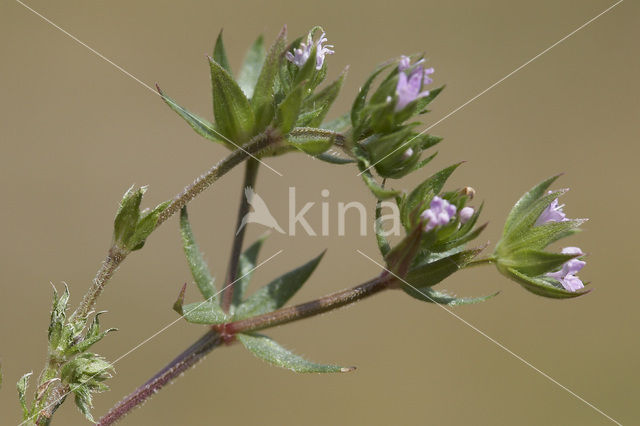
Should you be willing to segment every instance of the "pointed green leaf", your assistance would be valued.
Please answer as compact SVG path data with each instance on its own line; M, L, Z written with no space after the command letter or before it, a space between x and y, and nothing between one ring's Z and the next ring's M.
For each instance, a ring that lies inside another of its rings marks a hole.
M94 317L92 324L89 327L83 339L78 343L72 347L69 353L80 353L84 352L107 335L109 333L118 330L115 328L110 328L100 332L99 327L99 317L103 312L98 312Z
M355 128L360 125L362 120L361 113L366 103L367 96L373 82L376 77L387 68L395 62L387 62L378 66L374 71L368 78L360 89L358 94L352 106L350 117L352 125Z
M407 276L406 281L414 287L422 289L422 288L434 286L449 276L466 266L483 249L474 249L470 250L464 250L428 263L424 263L413 267Z
M579 226L584 223L587 219L574 219L561 222L551 222L530 228L527 232L521 234L519 239L513 238L499 244L500 252L511 253L518 251L525 248L541 250L556 241L579 232Z
M122 248L126 247L126 243L134 233L140 216L140 212L139 208L143 195L147 189L146 185L137 189L132 185L124 195L114 221L114 235L113 233L114 242L118 243Z
M308 111L316 110L320 111L311 121L305 124L305 126L314 127L319 127L338 95L342 87L348 69L345 69L341 74L338 79L333 82L317 93L314 94L305 100L304 109Z
M228 138L236 145L241 145L249 139L254 131L255 122L252 108L243 92L229 73L219 64L211 58L209 58L212 79L213 101L214 115L218 126L222 134Z
M297 120L302 104L305 93L305 86L303 81L302 83L297 85L285 98L278 106L276 117L276 126L282 134L288 134L294 126Z
M588 293L591 290L583 289L575 292L571 292L559 287L557 287L546 281L540 277L529 277L519 272L512 268L506 268L507 275L513 280L520 284L525 289L533 293L544 297L560 299L571 298L577 297Z
M407 286L403 286L404 291L411 296L419 300L427 302L451 306L455 306L473 304L486 301L500 293L498 292L490 295L478 297L465 297L461 298L449 295L445 293L437 291L429 287L419 288L412 288Z
M247 98L251 99L262 67L265 60L265 51L263 38L261 34L253 44L247 53L237 79L238 84L245 94Z
M318 265L324 254L324 252L317 257L297 268L279 277L257 291L236 309L236 318L245 318L273 311L281 307L297 292L310 276Z
M221 30L217 38L213 53L213 59L219 64L230 74L233 74L229 63L224 46L223 39L223 31Z
M161 90L159 86L156 85L158 91L162 98L168 106L187 122L192 129L201 136L214 142L221 143L231 149L235 148L225 140L222 137L219 132L216 131L213 124L206 120L190 112L186 109L178 104Z
M432 102L441 92L445 88L444 84L443 86L429 91L429 95L425 97L418 99L416 106L416 111L420 114L427 112L426 108L428 104Z
M515 222L525 211L529 209L534 202L544 195L549 186L561 175L556 175L542 182L523 195L513 207L506 220L503 234L506 235Z
M182 306L182 315L187 322L198 324L210 324L208 325L227 323L230 319L230 317L224 313L218 302L205 301L203 302L198 302L189 304Z
M127 240L126 247L131 251L141 249L147 237L155 230L158 219L161 213L168 207L171 202L170 200L161 203L152 210L144 211L139 221L132 236Z
M503 234L501 241L498 244L497 250L500 249L520 240L535 227L536 222L544 210L557 198L563 194L567 190L560 190L545 195L531 203L528 209L521 212L517 218L513 222L509 228L508 232Z
M260 131L270 124L274 116L275 111L274 106L274 93L276 86L276 79L285 48L286 40L286 27L283 27L275 42L270 49L265 59L254 89L253 95L251 99L251 104L255 113L257 131Z
M331 121L324 123L320 126L321 128L338 132L343 132L347 130L351 124L349 114L344 114Z
M297 149L310 155L318 155L323 153L329 149L339 139L343 138L342 135L328 130L314 128L300 127L295 127L289 134L286 139L289 144Z
M350 164L356 161L348 157L344 157L338 154L337 151L331 149L323 153L316 155L315 158L328 163L340 165L346 164Z
M209 300L216 301L214 279L211 275L204 259L198 247L194 237L188 217L187 207L182 207L180 215L180 226L184 252L190 269L195 282L205 300Z
M555 253L539 250L525 249L513 253L508 260L500 260L502 265L510 267L527 276L538 276L558 269L566 262L581 255Z
M326 373L349 372L354 370L354 367L342 367L334 365L324 365L311 362L287 350L265 335L255 334L238 334L237 337L245 347L257 357L273 365L300 373Z
M268 235L267 233L257 240L241 254L238 263L237 279L234 285L234 289L230 312L233 313L237 307L242 303L245 291L251 279L253 272L256 267L259 252Z
M411 226L408 216L423 204L428 202L436 195L440 193L447 180L453 172L461 163L457 163L442 170L436 173L427 179L412 191L407 197L400 207L401 216L401 220L405 227L410 228Z
M20 404L22 408L23 414L23 420L29 419L30 415L30 410L27 404L26 397L26 391L28 387L29 383L29 378L34 373L30 372L25 374L18 380L17 385L18 396Z

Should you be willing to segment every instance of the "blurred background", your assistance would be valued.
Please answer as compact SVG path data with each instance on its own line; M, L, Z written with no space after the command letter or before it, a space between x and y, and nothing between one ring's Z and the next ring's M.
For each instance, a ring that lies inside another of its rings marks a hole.
M468 160L449 181L449 188L472 185L487 204L483 217L491 223L480 240L496 244L507 212L520 195L542 179L564 171L556 187L573 188L563 199L568 217L590 217L584 232L569 241L590 254L581 278L592 283L593 293L575 300L548 300L532 295L488 267L461 272L438 287L460 295L502 294L484 304L455 308L457 314L621 423L638 422L640 358L637 263L638 162L640 133L639 57L640 9L637 3L626 1L432 129L431 133L446 137L433 164L396 185L409 189L434 171L459 160ZM18 424L20 415L14 383L23 373L43 367L52 287L69 283L74 306L86 290L110 244L113 218L121 195L132 184L149 184L145 207L169 198L227 153L224 148L200 138L154 94L14 1L0 4L1 181L0 348L4 380L0 395L1 424ZM264 364L238 345L212 352L207 359L125 419L122 424L295 424L600 425L612 422L438 307L393 291L346 309L269 331L281 344L315 361L358 366L356 373L338 375L299 375ZM436 70L435 85L448 84L424 120L428 124L438 120L611 5L609 1L591 0L579 2L441 1L298 2L290 1L31 1L27 4L152 87L155 82L181 104L204 117L212 117L208 64L205 59L222 27L231 64L237 71L247 48L261 32L269 44L284 23L292 39L318 24L324 26L337 54L328 57L330 79L349 64L349 76L331 116L347 111L360 84L379 61L423 50ZM171 308L182 283L191 279L181 249L175 217L152 235L144 249L128 258L99 301L103 326L120 328L94 348L113 361L177 317ZM360 237L354 213L345 238L271 235L262 251L262 260L283 248L284 252L256 272L254 287L328 249L322 264L292 302L302 302L358 283L379 273L378 267L354 251L358 249L379 261L373 236ZM306 218L319 229L321 190L329 189L331 235L337 234L337 202L359 201L372 208L375 202L352 166L332 166L298 154L267 160L283 177L261 167L257 189L277 219L286 223L288 187L296 186L298 205L316 201ZM244 172L238 167L190 205L193 228L212 271L223 281ZM110 392L95 397L96 419L206 331L181 321L118 362ZM54 424L86 424L70 399L56 414ZM248 243L265 231L260 225L248 229ZM198 300L197 292L190 286L187 300Z

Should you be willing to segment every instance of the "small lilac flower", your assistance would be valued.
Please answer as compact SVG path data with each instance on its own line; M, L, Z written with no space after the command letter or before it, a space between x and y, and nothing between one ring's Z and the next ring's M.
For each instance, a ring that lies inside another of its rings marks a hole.
M421 219L428 221L424 229L427 232L438 226L446 225L455 217L457 209L456 206L437 196L434 196L430 204L430 208L421 213Z
M558 199L554 199L551 203L541 214L536 221L535 226L543 225L543 224L551 222L561 222L568 221L564 212L563 211L564 205L558 205ZM552 191L547 192L551 193Z
M584 285L580 279L576 275L586 264L586 262L575 258L564 263L560 271L545 274L549 277L556 279L567 291L574 292L584 287ZM562 250L562 254L584 255L580 248L576 247L567 247Z
M409 148L403 152L402 157L404 160L408 160L414 153L413 149L411 148Z
M404 72L410 67L410 60L407 56L402 56L399 63L398 68L400 72L398 82L396 88L396 94L398 99L395 110L397 112L405 108L410 103L418 99L429 95L430 91L426 90L421 92L422 87L432 82L432 79L427 76L434 72L433 68L428 68L426 71L421 64L423 60L419 61L409 75Z
M404 71L408 69L410 65L410 59L408 56L402 55L399 62L398 67L398 69L400 72Z
M313 45L312 35L309 32L306 43L302 42L299 48L293 49L293 53L288 52L284 55L289 61L301 68L306 63L310 56ZM327 42L327 40L324 31L316 43L316 70L321 70L326 55L336 53L332 49L334 45L327 45L323 46L322 44Z
M472 207L465 207L459 211L459 220L461 224L464 224L470 220L473 215L475 211Z

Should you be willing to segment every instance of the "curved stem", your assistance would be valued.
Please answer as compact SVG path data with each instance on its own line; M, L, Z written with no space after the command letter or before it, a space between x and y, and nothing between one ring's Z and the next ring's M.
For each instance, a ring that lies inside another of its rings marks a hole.
M185 371L193 366L207 355L211 351L222 343L222 339L217 332L210 330L192 345L168 364L159 372L140 387L117 404L104 416L96 423L100 426L105 426L110 425L119 420L127 414L134 408L143 403L151 396L167 384L174 380Z
M250 206L249 201L249 195L244 192L248 187L255 188L259 162L250 157L246 164L245 175L243 185L241 189L241 200L237 218L236 233L234 240L227 273L227 277L224 288L225 289L222 295L222 309L226 312L228 312L233 301L234 285L229 285L237 280L238 264L242 249L245 232L247 223L242 222L246 214L249 213Z
M388 274L384 274L360 285L328 295L316 300L289 307L284 308L259 316L216 326L167 365L158 373L115 406L99 421L98 425L103 426L111 425L124 416L189 368L214 348L225 342L231 342L236 333L259 330L273 327L324 313L356 302L386 289L393 288L396 278Z

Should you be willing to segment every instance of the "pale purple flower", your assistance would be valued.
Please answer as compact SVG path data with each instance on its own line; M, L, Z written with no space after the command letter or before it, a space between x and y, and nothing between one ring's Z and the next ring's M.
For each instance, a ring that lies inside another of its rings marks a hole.
M457 209L456 206L437 196L434 196L430 204L430 208L422 212L420 218L427 221L424 230L427 232L438 226L446 225L455 217Z
M465 207L460 210L459 215L459 220L461 224L464 224L470 220L473 215L475 211L472 207Z
M410 57L403 55L402 55L399 61L398 68L398 69L400 72L404 71L408 69L410 65Z
M432 78L427 77L435 71L431 68L424 70L421 64L424 60L421 60L414 64L415 68L411 71L409 75L405 72L410 66L410 58L406 56L402 56L398 65L399 75L398 82L396 88L396 93L398 100L395 109L396 112L402 110L410 103L418 99L430 95L428 90L421 91L424 86L432 82Z
M312 34L309 32L306 43L302 42L298 48L293 49L293 53L288 52L284 55L289 61L301 68L306 63L310 56L313 45ZM334 45L327 45L323 46L322 44L327 42L324 31L316 43L316 69L321 70L326 55L336 53L332 49Z
M536 221L535 226L543 225L543 224L551 222L561 222L568 221L564 212L563 213L564 204L559 206L558 199L554 199L551 203L541 214ZM552 191L547 192L551 193Z
M586 264L586 262L575 258L564 263L560 271L545 274L549 277L556 279L567 291L574 292L585 287L582 282L576 275ZM580 248L576 247L567 247L562 250L562 254L584 255Z
M413 149L412 148L408 148L403 152L402 157L404 160L408 160L414 153Z

